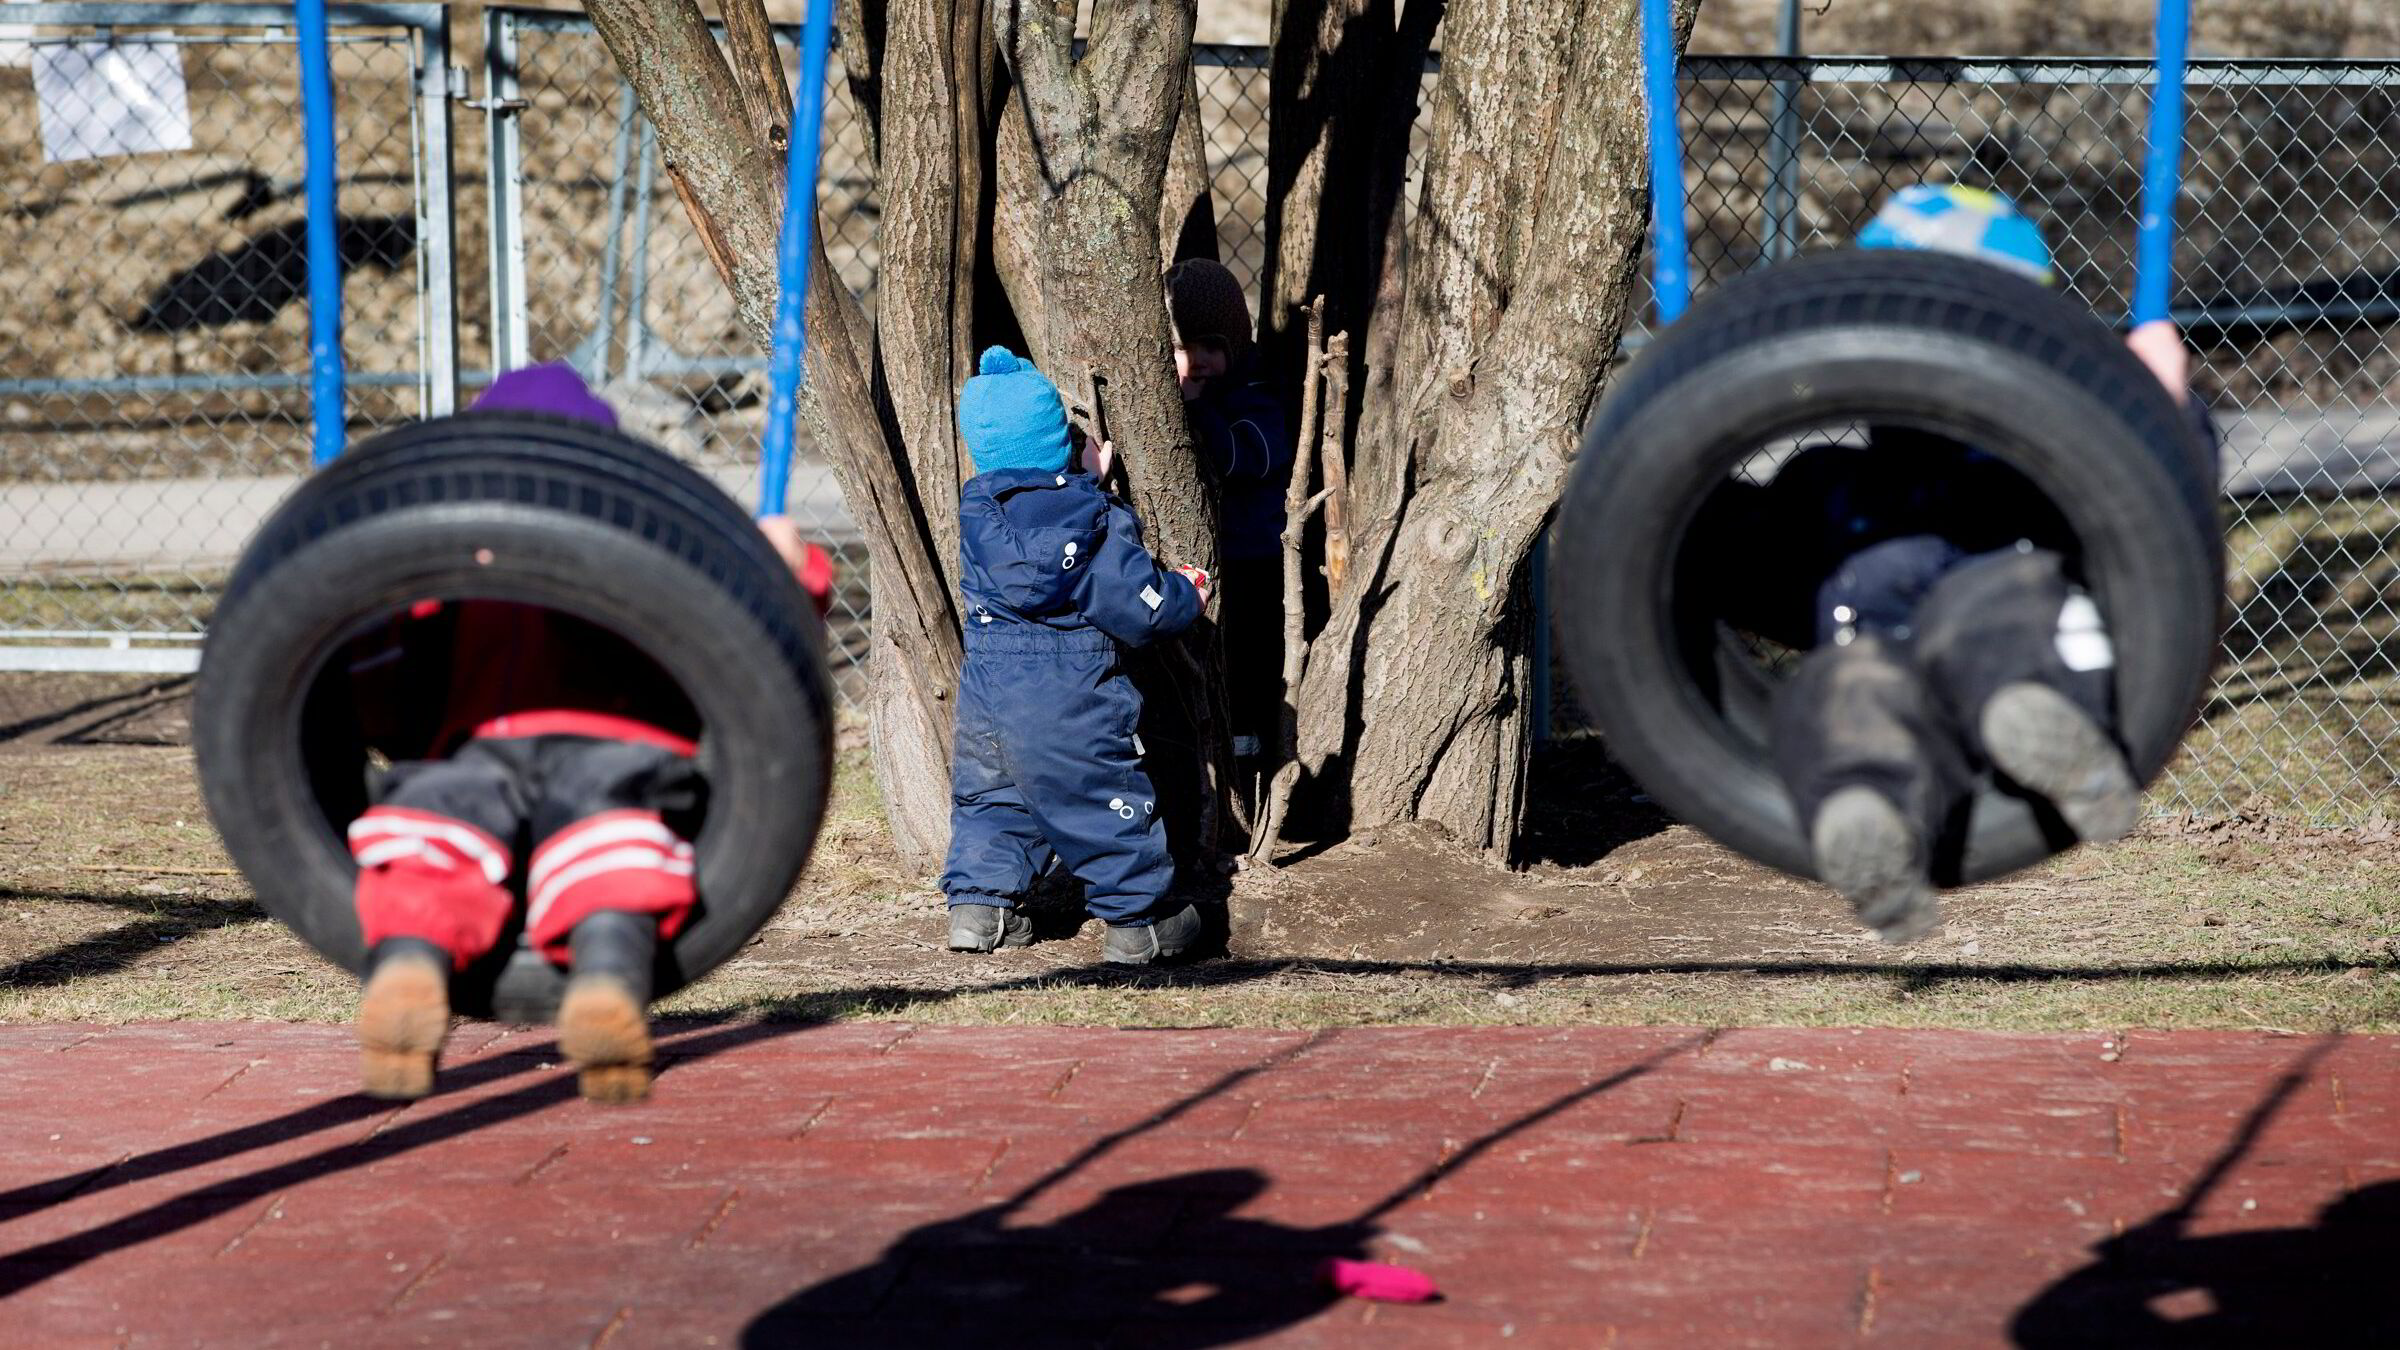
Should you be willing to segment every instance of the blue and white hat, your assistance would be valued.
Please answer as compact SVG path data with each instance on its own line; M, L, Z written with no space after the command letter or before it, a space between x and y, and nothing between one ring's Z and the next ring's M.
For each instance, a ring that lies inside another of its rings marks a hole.
M1891 196L1855 241L1860 248L1929 249L1980 259L2049 286L2054 281L2051 254L2037 226L2004 197L1992 192L1953 184L1925 184L1905 188Z

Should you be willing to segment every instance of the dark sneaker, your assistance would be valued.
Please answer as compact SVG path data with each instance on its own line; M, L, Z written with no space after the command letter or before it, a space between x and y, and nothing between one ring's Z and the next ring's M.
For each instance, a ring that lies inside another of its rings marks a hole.
M391 939L376 945L354 1025L361 1049L362 1090L372 1097L407 1100L424 1097L432 1090L436 1057L450 1025L447 994L450 960L435 944L417 939Z
M1868 787L1855 786L1841 789L1821 805L1811 826L1811 844L1819 878L1850 901L1860 921L1889 943L1908 943L1931 932L1940 922L1938 903L1927 873L1926 852L1916 830L1888 798Z
M654 1052L646 1017L657 938L657 920L647 915L603 910L579 921L570 935L571 975L556 1018L560 1053L577 1068L580 1095L595 1102L624 1103L646 1098L651 1087Z
M1030 919L1014 909L999 906L967 903L950 906L948 910L948 946L952 951L989 952L1001 947L1024 947L1032 941L1033 929Z
M2140 791L2128 764L2110 737L2088 714L2060 692L2038 683L2020 682L2004 686L1983 706L1978 729L1993 763L2013 781L2049 800L2082 841L2102 842L2126 835L2139 820Z
M1111 964L1144 965L1181 956L1201 933L1202 923L1196 908L1188 903L1175 913L1150 923L1107 927L1103 950L1104 960Z

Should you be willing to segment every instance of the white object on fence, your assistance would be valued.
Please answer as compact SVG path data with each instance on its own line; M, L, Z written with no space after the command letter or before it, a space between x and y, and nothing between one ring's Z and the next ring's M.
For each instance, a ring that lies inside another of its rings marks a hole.
M35 34L35 26L26 24L0 24L0 67L23 67L30 64L33 47L32 40Z
M45 160L52 163L148 153L189 151L194 143L180 46L140 41L41 43L33 50L33 79Z

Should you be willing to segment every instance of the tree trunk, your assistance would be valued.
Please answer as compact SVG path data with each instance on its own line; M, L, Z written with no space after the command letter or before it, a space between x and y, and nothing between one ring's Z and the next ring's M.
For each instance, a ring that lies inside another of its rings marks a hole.
M1187 60L1181 109L1177 118L1162 197L1160 244L1162 258L1167 265L1192 257L1218 258L1217 224L1205 152L1206 136L1195 68Z
M948 814L947 731L961 658L959 630L948 584L936 555L934 517L955 521L956 497L925 503L915 491L905 450L892 439L872 387L865 319L825 262L821 231L809 278L807 313L809 345L802 415L831 462L851 515L863 530L873 571L875 643L893 658L877 661L871 732L886 808L905 861L922 869L945 845ZM763 350L770 345L778 281L775 264L781 213L781 153L745 115L744 93L693 0L594 0L587 6L599 33L658 133L661 155L713 256L722 259L741 323ZM911 179L887 179L886 203L917 188Z
M1096 8L1085 55L1073 57L1073 4L1013 1L996 14L996 37L1019 90L1007 111L1021 161L1002 190L1019 194L1020 228L1041 241L1042 334L1035 345L1070 393L1098 396L1151 548L1162 560L1217 571L1215 496L1203 479L1175 378L1163 286L1164 191L1190 77L1191 6L1174 0L1126 0ZM1210 628L1163 654L1170 683L1147 692L1174 695L1201 759L1199 847L1215 849L1229 782L1223 689Z
M1341 761L1354 828L1411 819L1435 822L1474 846L1509 848L1521 816L1527 748L1528 556L1554 505L1579 433L1620 334L1648 208L1636 0L1567 0L1544 6L1498 0L1456 0L1447 13L1430 151L1401 291L1375 322L1398 323L1383 398L1365 406L1352 484L1353 562L1303 693L1302 759L1316 772Z
M1351 555L1299 684L1300 760L1336 788L1354 826L1427 819L1482 847L1507 847L1524 806L1529 561L1623 323L1647 208L1636 0L1284 0L1277 16L1269 272L1262 324L1272 350L1303 296L1326 293L1330 328L1350 333L1351 400L1322 408L1328 440L1353 445L1344 501ZM1205 198L1186 0L1098 0L1087 54L1074 56L1072 0L856 0L843 17L847 63L872 136L885 205L879 332L874 334L818 255L810 282L807 417L868 540L875 581L873 745L896 840L909 863L929 863L946 838L948 726L961 657L955 603L956 486L971 471L953 425L955 396L982 337L1018 328L1039 363L1088 411L1096 388L1156 554L1215 569L1217 519L1174 382L1161 276L1169 256L1199 250ZM761 0L729 0L739 79L690 0L592 0L591 14L658 131L665 161L753 336L765 346L775 297L780 70L765 69ZM1222 691L1208 630L1164 653L1175 697L1210 761L1205 801L1223 803ZM1445 57L1414 222L1401 224L1409 125L1437 24ZM991 64L996 40L1014 87Z
M1380 98L1395 48L1393 0L1277 0L1271 42L1266 249L1261 285L1260 329L1270 369L1298 374L1305 337L1304 306L1322 296L1328 333L1362 330L1372 301L1376 208L1370 190L1379 146Z
M933 556L944 577L945 618L954 623L958 576L958 492L974 471L957 431L956 401L975 365L975 290L979 215L985 171L982 58L987 39L982 0L917 0L891 8L886 45L907 55L883 69L882 146L893 163L910 166L905 185L887 180L879 230L878 357L920 509L931 529Z

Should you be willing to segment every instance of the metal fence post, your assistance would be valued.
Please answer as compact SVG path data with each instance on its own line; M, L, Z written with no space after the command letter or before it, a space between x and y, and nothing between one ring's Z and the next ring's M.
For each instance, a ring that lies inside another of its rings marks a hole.
M1799 81L1788 76L1775 81L1770 121L1768 191L1765 206L1767 232L1764 251L1769 259L1783 259L1798 252L1798 175L1800 148ZM1778 48L1785 58L1796 58L1800 52L1800 0L1783 0L1778 26Z
M417 106L422 135L416 217L424 286L421 309L425 352L422 393L424 415L431 417L446 416L456 411L458 390L455 221L453 188L452 81L450 27L447 7L437 7L419 34L417 69Z
M513 13L495 7L485 12L485 106L487 137L487 231L490 275L491 357L496 373L530 364L530 332L523 226L521 98L517 28Z
M613 161L615 174L610 184L598 306L593 331L569 353L567 359L595 384L606 384L610 377L615 316L623 258L623 229L638 109L632 84L621 85Z
M624 371L629 378L640 379L651 373L651 332L646 321L651 255L653 197L656 161L656 134L654 126L643 116L638 140L632 240L626 259L631 272L628 284Z

